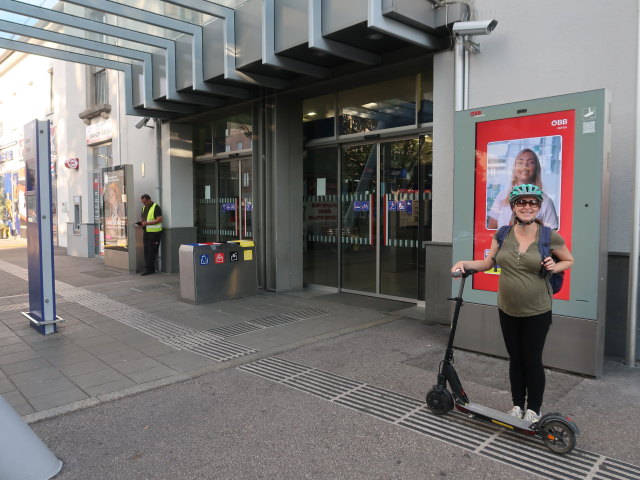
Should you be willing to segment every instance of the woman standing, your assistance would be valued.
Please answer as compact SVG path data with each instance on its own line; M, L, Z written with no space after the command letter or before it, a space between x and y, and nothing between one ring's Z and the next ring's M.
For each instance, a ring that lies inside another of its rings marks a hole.
M510 224L512 215L509 194L516 185L533 184L542 190L542 176L541 172L542 168L538 156L533 150L527 148L522 150L517 154L514 162L510 187L499 192L492 205L488 215L487 229L497 229L502 226ZM555 230L559 228L559 221L554 203L546 194L543 194L543 203L536 216L547 226Z
M531 184L515 186L508 196L514 222L500 249L495 234L488 255L484 260L460 261L453 265L451 272L469 269L485 271L497 264L501 267L497 300L501 329L509 357L509 373L513 404L509 414L532 422L539 421L545 385L545 376L542 360L542 353L552 318L552 290L546 274L541 276L541 272L557 273L568 269L573 265L574 260L562 237L552 230L550 249L557 262L551 256L541 260L537 243L540 235L541 222L537 218L543 202L543 193L538 186Z

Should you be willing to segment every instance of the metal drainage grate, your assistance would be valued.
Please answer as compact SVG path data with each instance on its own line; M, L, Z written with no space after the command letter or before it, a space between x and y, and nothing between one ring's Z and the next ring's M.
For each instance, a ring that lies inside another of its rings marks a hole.
M233 336L240 335L263 329L301 321L328 315L333 312L312 308L308 308L302 310L264 317L258 319L211 329L207 331L225 338Z
M264 327L257 325L251 324L246 322L215 328L208 330L210 332L216 335L218 335L224 338L243 334L263 329Z
M309 319L327 315L331 313L323 310L317 309L309 308L303 310L274 315L250 321L247 322L265 327L271 327Z
M277 382L411 430L550 480L631 480L640 478L640 467L615 460L593 453L578 449L567 455L558 455L551 452L539 441L517 435L502 429L474 421L456 412L443 416L434 415L428 410L423 402L406 396L310 367L276 357L272 357L240 366L240 370Z

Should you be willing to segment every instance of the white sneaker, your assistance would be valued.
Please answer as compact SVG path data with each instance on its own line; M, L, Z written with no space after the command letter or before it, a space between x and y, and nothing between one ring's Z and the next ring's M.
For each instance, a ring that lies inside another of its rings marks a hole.
M506 413L519 419L523 419L524 414L523 410L518 406L513 406L513 408Z
M535 411L528 409L527 409L525 414L523 418L527 421L533 423L538 422L542 415L538 415Z

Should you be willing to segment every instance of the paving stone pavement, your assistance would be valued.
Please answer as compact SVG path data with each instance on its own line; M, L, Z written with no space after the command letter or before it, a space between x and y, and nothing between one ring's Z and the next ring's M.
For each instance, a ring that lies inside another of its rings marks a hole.
M20 313L28 308L25 248L3 248L0 243L0 391L65 465L59 479L122 478L363 478L439 478L478 479L632 480L640 477L640 402L640 370L623 367L614 359L607 359L603 378L594 379L548 370L545 408L572 414L582 430L576 450L568 457L556 457L539 444L478 424L455 412L439 418L424 409L424 392L434 381L448 332L448 325L423 323L424 308L396 301L318 291L270 293L202 306L180 302L178 275L161 274L141 277L104 266L100 260L68 257L63 249L56 249L57 307L64 321L56 335L40 336ZM456 367L474 401L506 410L510 405L506 360L458 350Z
M25 245L16 247L0 249L0 291L11 295L0 295L0 393L22 415L31 421L159 386L177 382L220 368L222 363L250 356L258 357L284 349L289 345L333 332L357 328L392 319L387 312L412 306L401 302L379 300L380 311L321 300L327 292L287 294L262 293L255 296L211 304L193 305L180 301L178 274L159 274L143 277L105 266L100 258L87 259L65 256L65 249L57 249L55 258L57 313L63 320L56 334L44 336L32 328L21 312L29 310Z

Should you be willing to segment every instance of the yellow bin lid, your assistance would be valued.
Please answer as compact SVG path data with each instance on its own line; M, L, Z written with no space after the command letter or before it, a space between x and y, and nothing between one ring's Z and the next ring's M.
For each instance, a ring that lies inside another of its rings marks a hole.
M236 243L240 245L242 247L246 248L255 246L253 241L249 240L232 240L227 243Z

